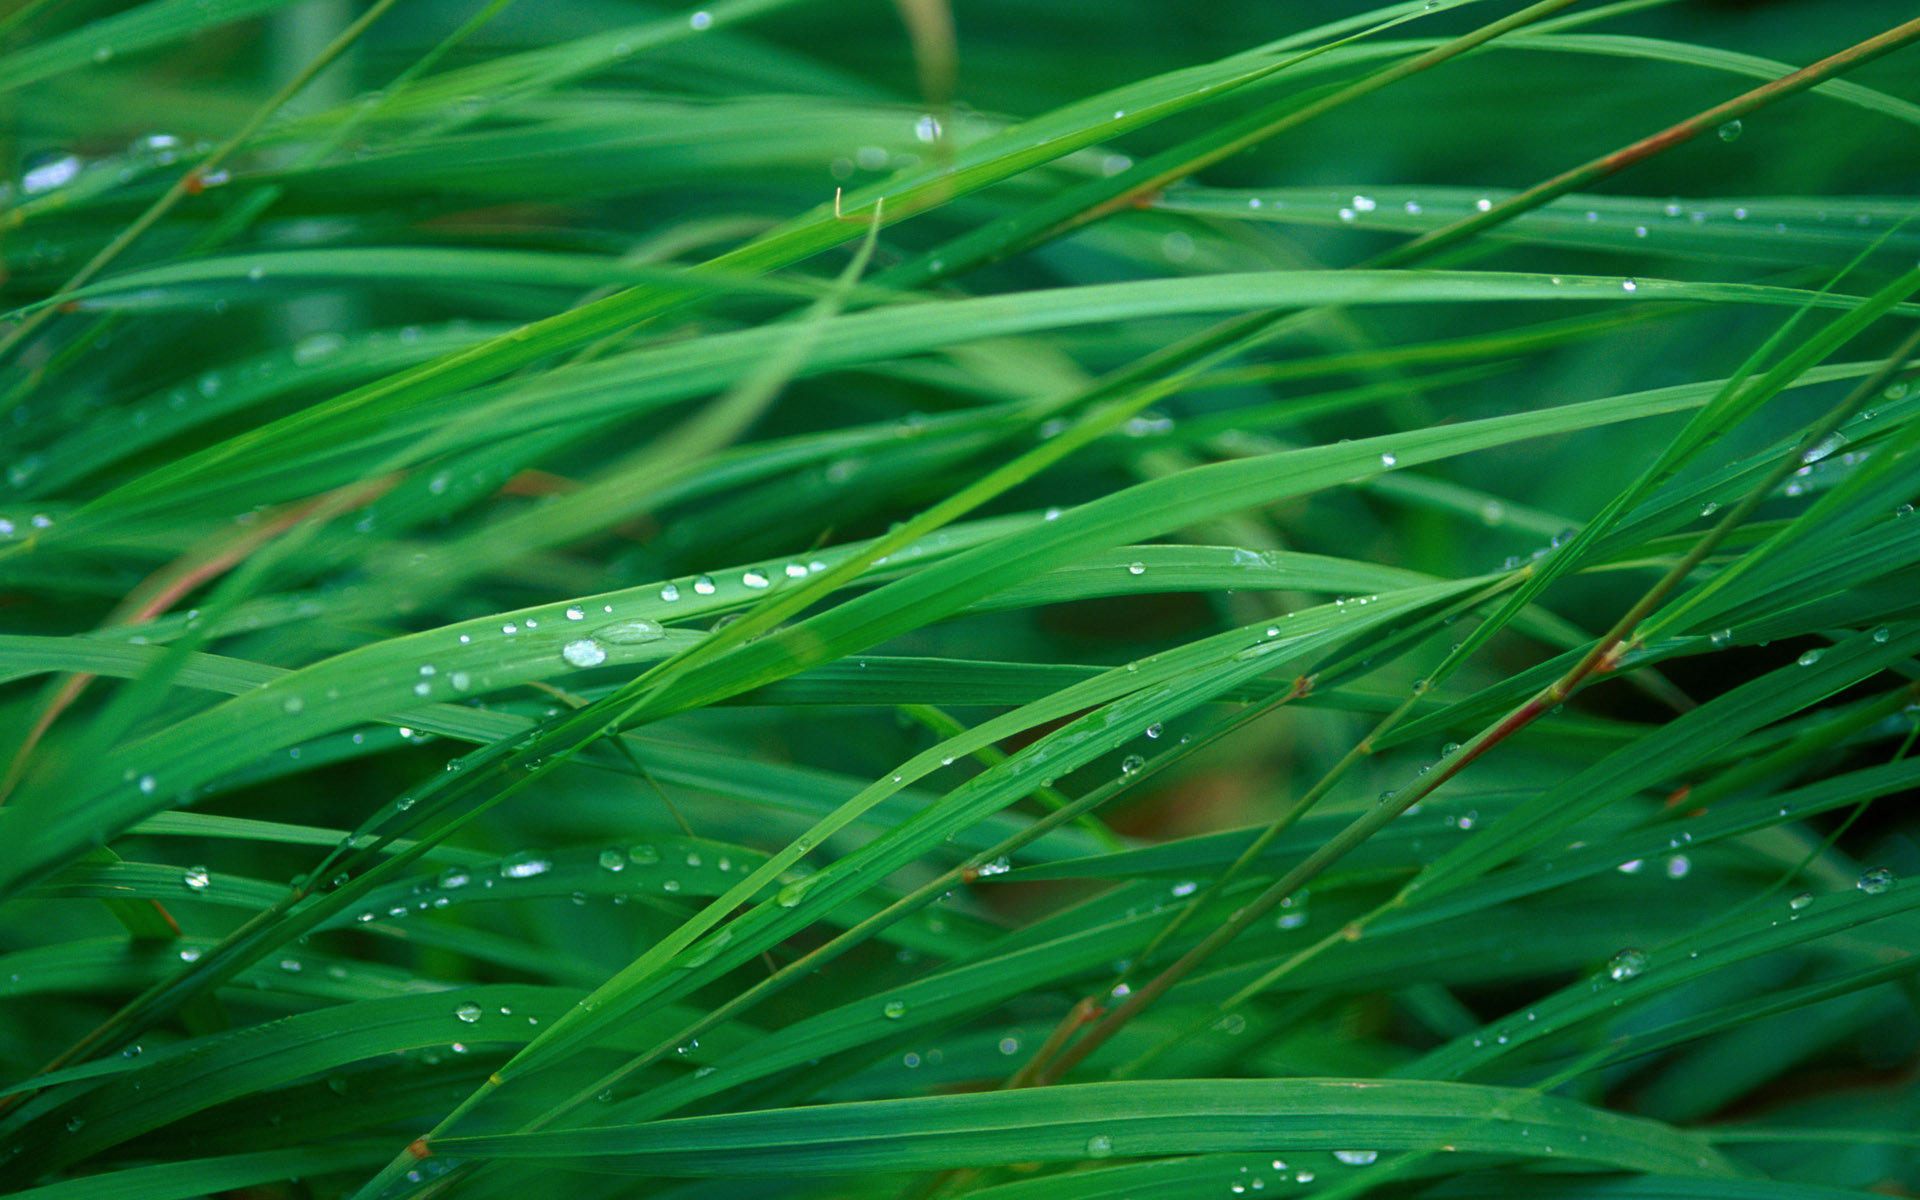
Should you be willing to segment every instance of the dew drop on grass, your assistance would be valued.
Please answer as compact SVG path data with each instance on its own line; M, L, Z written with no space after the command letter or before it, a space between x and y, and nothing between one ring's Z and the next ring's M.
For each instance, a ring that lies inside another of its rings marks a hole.
M512 878L526 878L541 875L551 869L551 864L548 860L529 853L512 855L501 863L500 872L503 877Z
M454 1011L454 1015L462 1022L471 1024L476 1023L481 1019L482 1011L480 1006L475 1003L470 1002L459 1005Z
M603 664L607 658L606 648L592 638L573 640L563 646L561 653L564 660L571 666L578 668L589 668Z
M155 776L151 774L145 774L140 776L137 782L138 790L143 794L149 795L154 794L157 789L157 781Z
M576 621L584 619L585 613L578 605L567 607L564 614L566 619L570 621Z
M1809 667L1819 663L1823 653L1817 649L1811 649L1801 654L1796 661L1799 666Z
M1876 644L1886 644L1890 639L1890 630L1886 627L1882 626L1872 630L1871 637Z
M1137 755L1131 755L1122 760L1120 767L1122 776L1132 776L1138 774L1146 765L1144 757Z
M895 999L886 1001L882 1009L883 1016L890 1020L897 1020L903 1018L906 1014L908 1006L904 1001Z
M625 857L619 850L610 848L601 851L598 857L598 862L601 868L610 872L620 872L627 866Z
M742 581L745 586L755 589L763 589L768 587L771 581L767 574L757 569L751 569L743 573Z
M659 595L661 600L665 602L674 602L680 599L680 591L675 583L667 583L660 588Z
M1743 131L1743 125L1740 120L1736 119L1727 122L1718 127L1717 134L1722 142L1732 142L1738 139Z
M1146 737L1150 739L1157 739L1161 737L1164 731L1164 726L1160 723L1154 723L1146 728L1143 732Z
M210 883L210 877L208 869L204 866L191 866L185 871L182 877L182 882L187 888L197 891L207 888Z
M1637 281L1631 278L1622 279L1621 286L1622 290L1629 293L1637 292L1638 288Z
M628 848L628 858L635 865L644 866L657 864L660 860L660 853L656 847L648 843L636 843Z
M1383 467L1391 468L1397 465L1397 457L1390 453L1384 453L1380 456L1380 460Z
M1129 564L1127 569L1130 575L1139 576L1144 574L1146 570L1145 564L1136 561Z
M1114 1151L1112 1138L1106 1135L1094 1135L1087 1140L1086 1147L1086 1155L1091 1158L1102 1158L1111 1156Z
M1378 1157L1378 1152L1373 1150L1337 1150L1332 1153L1336 1159L1345 1164L1355 1166L1362 1166L1374 1163Z
M1789 900L1789 906L1791 910L1800 911L1811 905L1815 899L1811 892L1803 892L1796 895Z
M693 588L696 593L702 595L713 595L717 589L714 581L710 575L700 575L693 581Z
M595 630L593 637L601 641L622 645L644 644L658 640L665 636L665 629L658 623L642 617L610 624Z
M1859 877L1856 883L1857 890L1870 895L1880 895L1892 890L1898 881L1898 877L1891 868L1879 867L1868 870Z
M703 31L711 27L713 19L711 13L703 10L694 12L689 19L689 26L696 31Z
M1646 969L1648 960L1644 953L1636 949L1627 949L1618 954L1607 964L1607 974L1613 981L1625 981L1636 977Z

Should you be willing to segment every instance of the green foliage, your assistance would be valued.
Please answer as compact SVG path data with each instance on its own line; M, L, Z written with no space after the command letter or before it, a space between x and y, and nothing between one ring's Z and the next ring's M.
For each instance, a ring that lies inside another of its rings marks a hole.
M19 7L0 21L0 73L16 168L0 214L7 318L0 340L0 1190L35 1197L1174 1197L1255 1194L1808 1200L1920 1189L1915 1118L1916 791L1920 637L1919 157L1911 6L1482 0L1155 5L742 0L684 12L577 0L431 5L157 0Z

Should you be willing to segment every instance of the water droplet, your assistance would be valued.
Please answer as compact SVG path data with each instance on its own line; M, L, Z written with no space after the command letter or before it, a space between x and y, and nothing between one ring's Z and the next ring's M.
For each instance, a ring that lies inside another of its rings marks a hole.
M1478 211L1483 212L1491 211L1492 205L1490 198L1483 197L1476 200L1475 206Z
M1822 651L1818 649L1811 649L1801 654L1796 661L1799 666L1806 667L1812 666L1818 663L1822 656Z
M1857 890L1870 895L1879 895L1892 890L1898 882L1898 877L1891 868L1879 867L1868 870L1860 876L1856 883Z
M1146 737L1150 739L1157 739L1161 737L1164 731L1164 726L1160 723L1154 723L1146 728L1143 732Z
M143 774L137 781L138 790L143 794L152 795L157 789L157 781L155 776L151 774Z
M690 27L696 31L703 31L711 27L713 19L711 13L703 10L694 12L689 19Z
M1182 898L1192 895L1197 890L1198 884L1193 881L1181 881L1174 884L1170 889L1171 897Z
M585 613L578 605L573 605L568 607L565 611L564 615L567 620L572 621L576 621L584 619Z
M1714 632L1710 635L1710 643L1717 647L1730 644L1732 637L1731 629L1722 629Z
M1010 1036L1001 1038L998 1044L999 1053L1010 1056L1019 1052L1021 1042L1017 1037Z
M1635 949L1628 949L1619 953L1607 964L1607 975L1614 981L1624 981L1636 977L1645 970L1648 962L1647 957L1643 952Z
M1112 1139L1106 1135L1094 1135L1087 1140L1086 1147L1086 1155L1091 1158L1100 1158L1112 1156L1114 1150Z
M801 880L789 884L780 889L776 896L776 901L779 906L786 908L793 908L800 904L810 886L810 880Z
M577 668L589 668L603 664L607 658L606 648L590 637L569 642L562 649L562 657L570 665Z
M764 589L770 585L771 580L765 573L757 569L750 569L743 573L742 581L745 586L755 589Z
M1878 644L1886 644L1890 639L1890 630L1886 627L1882 626L1877 628L1872 631L1871 636L1872 641Z
M897 1020L903 1018L906 1014L908 1007L904 1001L895 999L885 1002L882 1009L883 1016L890 1020Z
M281 704L282 710L289 714L296 714L302 711L304 707L304 701L302 697L295 695L285 697Z
M602 851L598 857L598 862L601 868L610 872L619 872L625 869L626 863L625 857L619 850L610 848Z
M1638 289L1637 281L1631 278L1625 278L1620 285L1623 291L1630 293L1636 292Z
M460 1005L454 1010L454 1015L462 1022L471 1024L476 1023L482 1018L482 1008L476 1003L468 1002Z
M186 869L182 877L183 884L188 888L194 890L202 890L208 887L210 883L210 878L208 870L205 866L193 866Z
M1735 119L1718 126L1717 134L1722 142L1732 142L1738 139L1743 131L1742 121Z
M1373 212L1377 206L1375 201L1370 197L1362 195L1355 195L1352 199L1352 208L1359 212Z
M659 595L661 600L667 602L677 601L680 597L680 591L675 583L667 583L660 588Z
M913 133L916 139L921 142L930 144L938 140L942 131L939 121L932 114L922 116L915 121Z
M1378 1159L1378 1152L1373 1150L1337 1150L1332 1153L1336 1159L1345 1164L1356 1166L1370 1165Z
M1382 453L1379 460L1384 468L1391 468L1397 465L1397 457L1391 453Z
M657 848L651 844L645 843L637 843L629 847L628 852L629 859L633 864L641 866L657 864L660 860L660 854Z
M471 676L465 671L454 671L449 676L449 683L455 691L463 692L469 689L471 685Z
M1128 755L1119 766L1122 776L1132 776L1138 774L1146 765L1145 759L1138 755Z
M548 860L529 853L520 853L501 861L500 874L508 878L526 878L540 875L551 869L551 864Z
M658 640L665 636L665 629L658 623L642 617L610 624L594 630L593 637L602 641L623 645L643 644Z
M1640 859L1624 861L1618 865L1617 870L1630 875L1639 873L1644 868L1644 861Z
M1802 910L1811 905L1815 899L1811 892L1803 892L1796 895L1789 900L1790 909L1796 911Z
M700 575L693 581L693 588L696 593L702 595L713 595L717 590L715 582L710 575Z
M1684 878L1690 871L1691 867L1690 860L1684 855L1671 856L1666 862L1665 867L1666 875L1672 879Z

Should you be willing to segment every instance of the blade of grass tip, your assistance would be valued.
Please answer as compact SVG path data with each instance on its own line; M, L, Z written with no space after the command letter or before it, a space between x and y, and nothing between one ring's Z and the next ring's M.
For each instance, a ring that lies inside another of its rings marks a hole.
M1087 794L1050 813L956 866L742 993L576 1093L570 1101L529 1121L522 1130L541 1129L584 1103L724 1021L731 1020L791 984L812 976L820 967L872 937L875 933L946 893L986 863L1012 855L1055 829L1089 815L1123 792L1135 788L1196 753L1273 712L1276 708L1305 693L1302 680L1279 690L1266 700L1251 705L1193 736L1190 742L1155 757L1137 774L1112 779ZM413 1156L430 1149L431 1133L409 1148ZM438 1133L451 1124L451 1117L434 1130ZM370 1197L376 1194L370 1186L361 1194ZM482 1163L476 1171L490 1169Z
M68 293L86 284L183 200L204 190L207 178L256 134L276 112L307 87L310 82L349 49L398 0L377 0L251 115L237 131L181 175L157 199L70 277L60 290ZM5 357L60 311L57 307L41 308L0 338L0 359Z
M1638 626L1799 466L1806 452L1819 444L1898 374L1905 361L1904 353L1890 360L1807 430L1790 453L1650 589L1623 614L1565 674L1496 723L1487 727L1411 786L1374 806L1236 913L1233 918L1124 1001L1070 1047L1042 1077L1042 1083L1061 1077L1199 964L1347 852L1465 768L1472 761L1552 709L1589 678L1608 673ZM1896 280L1855 313L1877 308L1882 312L1920 287L1920 269ZM1242 1002L1269 984L1265 976L1223 1003L1223 1010ZM1357 934L1365 924L1354 923L1339 935ZM1418 879L1395 897L1401 900L1418 887Z

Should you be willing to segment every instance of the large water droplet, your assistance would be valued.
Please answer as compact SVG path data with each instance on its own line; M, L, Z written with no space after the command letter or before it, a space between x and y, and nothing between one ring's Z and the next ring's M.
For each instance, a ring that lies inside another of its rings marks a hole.
M643 644L658 640L665 636L665 630L659 623L643 618L636 618L610 624L595 630L593 636L602 641L623 645Z
M1336 1159L1345 1164L1356 1166L1370 1165L1378 1159L1378 1151L1370 1150L1337 1150L1332 1153Z
M771 581L768 575L759 569L750 569L743 573L742 581L745 586L756 589L763 589L769 586Z
M584 638L565 643L561 652L563 659L571 666L578 668L590 668L603 664L607 658L607 652L604 646L592 638Z
M1880 867L1871 869L1862 874L1856 882L1856 886L1860 891L1870 895L1879 895L1892 890L1898 882L1898 877L1891 868Z
M1637 949L1629 949L1621 952L1608 963L1607 974L1612 980L1621 981L1632 979L1644 971L1648 963L1647 956Z

